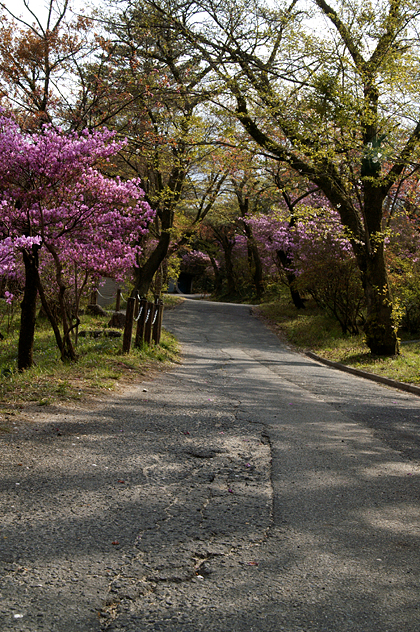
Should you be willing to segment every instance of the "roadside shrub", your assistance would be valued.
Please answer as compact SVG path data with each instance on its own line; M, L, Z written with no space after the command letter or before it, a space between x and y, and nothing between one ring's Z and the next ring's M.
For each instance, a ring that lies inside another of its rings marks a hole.
M401 315L401 328L412 334L420 332L420 234L416 222L406 215L401 215L394 219L390 233L387 251L387 260L390 283L394 299L398 302Z

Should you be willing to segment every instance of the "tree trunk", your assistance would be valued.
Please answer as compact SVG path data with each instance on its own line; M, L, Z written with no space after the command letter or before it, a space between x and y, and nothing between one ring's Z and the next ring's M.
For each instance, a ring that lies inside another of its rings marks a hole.
M37 269L38 262L37 247L34 245L32 255L23 250L23 259L25 267L25 280L24 295L21 304L21 318L18 349L18 369L21 373L33 365L33 350L36 315L37 287L37 278L38 274Z
M74 326L69 325L65 302L65 293L67 289L62 277L62 265L55 248L50 244L46 243L46 247L52 256L54 261L56 274L56 279L59 290L58 294L61 316L63 330L62 345L60 348L61 356L61 360L64 361L69 360L73 362L76 361L77 357L70 337L70 333ZM56 335L57 345L59 342ZM53 322L50 321L53 327L54 328Z
M295 287L296 277L291 267L293 265L290 257L282 250L277 250L276 252L278 260L285 273L292 299L293 303L297 309L304 309L305 305L303 300L299 292Z
M234 274L234 269L232 257L232 253L234 245L234 241L225 235L222 235L221 244L224 252L225 264L225 270L228 288L228 294L231 296L235 294L236 290L236 284Z
M210 253L209 255L210 259L213 269L215 277L214 288L214 292L217 296L221 293L222 289L222 284L223 278L221 273L220 273L218 265L216 260Z
M138 293L141 297L145 297L148 292L154 276L163 261L167 255L170 243L170 234L169 230L162 230L157 246L145 263L140 267L136 269L136 279L134 293Z
M362 161L361 175L363 182L365 229L365 237L361 255L357 256L358 244L354 248L362 275L362 279L366 301L367 317L364 325L365 341L372 354L377 355L391 356L399 353L399 349L396 324L393 318L393 309L392 298L388 281L385 259L385 247L382 223L384 215L383 207L387 192L379 186L380 167L379 162L366 159ZM377 144L376 127L372 130L368 128L365 140L367 146L370 140L373 145Z
M75 362L77 359L76 353L70 336L73 326L69 325L65 303L64 294L65 296L66 286L62 284L59 291L59 301L60 305L63 329L63 346L61 352L61 357L62 361L71 360L69 361Z
M251 226L244 221L244 228L247 239L247 245L249 256L249 261L250 273L251 273L256 291L257 299L260 300L264 293L263 268L258 248Z
M55 335L57 345L59 349L61 355L63 352L63 343L57 320L49 306L41 281L37 273L37 285L43 309L50 323Z
M164 186L162 180L162 174L157 175L160 183L159 194L166 196L166 189L169 193L169 198L166 203L162 201L162 209L158 211L155 220L157 228L160 222L161 227L158 242L154 250L143 265L135 271L136 277L135 286L133 292L134 296L139 295L144 298L148 292L154 276L167 255L171 240L171 230L173 226L174 216L175 210L180 198L186 175L186 170L177 166L173 166L168 180L167 187ZM181 144L177 149L182 153Z
M367 309L367 315L364 328L366 343L372 354L388 356L399 354L399 349L396 324L394 322L392 300L388 282L384 254L384 247L382 243L376 249L374 253L367 256L365 268L363 275L363 280Z
M296 276L293 267L293 262L292 257L280 248L276 253L279 262L285 273L294 306L298 309L305 309L305 304L299 292L296 288ZM275 177L276 184L281 191L285 202L290 213L289 225L288 226L289 230L293 228L296 224L297 218L295 208L299 201L303 200L306 195L306 193L293 201L292 200L288 192L284 189L280 179Z
M254 239L251 248L253 258L254 262L254 273L253 278L256 291L257 300L261 300L264 293L264 289L263 270L262 264L257 245L256 244Z

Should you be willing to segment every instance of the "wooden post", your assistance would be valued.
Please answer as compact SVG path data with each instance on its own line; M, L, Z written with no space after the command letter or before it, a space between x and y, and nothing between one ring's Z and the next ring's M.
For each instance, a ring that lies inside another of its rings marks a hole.
M90 298L90 304L93 305L97 305L97 292L96 290L92 292Z
M148 301L147 305L147 309L145 326L144 335L144 341L150 345L152 338L152 334L153 326L152 326L154 315L154 311L155 307L154 303L149 303Z
M126 316L124 332L123 337L123 353L129 353L131 346L131 341L133 325L133 319L135 302L134 298L130 297L127 301Z
M135 344L134 342L136 348L140 348L142 344L144 337L144 333L145 323L147 312L147 301L145 298L141 298L139 306L139 313L137 317L137 325L136 329Z
M160 307L159 316L158 335L158 345L160 342L162 329L162 325L164 309L164 305L163 300L160 299Z
M155 306L155 322L153 328L153 339L155 344L159 344L161 336L161 332L163 312L163 301L157 298Z
M120 311L121 299L121 291L118 287L116 297L116 304L115 311L118 312Z

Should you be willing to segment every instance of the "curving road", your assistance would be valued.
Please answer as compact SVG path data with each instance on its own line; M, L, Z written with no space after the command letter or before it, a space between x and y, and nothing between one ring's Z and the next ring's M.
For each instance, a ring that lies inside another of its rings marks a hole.
M164 324L182 343L182 364L122 394L100 402L90 409L34 409L30 421L16 419L11 432L0 437L0 630L10 632L419 632L420 525L419 398L328 368L288 349L252 315L250 307L188 300L164 315Z
M248 587L254 591L254 607L247 605L236 613L236 619L209 626L211 630L269 630L306 631L414 632L420 629L419 543L420 533L420 399L323 366L289 350L269 331L250 315L250 307L188 301L166 316L166 326L184 343L186 363L200 370L223 372L224 382L220 390L238 405L237 417L261 424L270 442L272 458L273 520L266 539L260 549L258 570Z

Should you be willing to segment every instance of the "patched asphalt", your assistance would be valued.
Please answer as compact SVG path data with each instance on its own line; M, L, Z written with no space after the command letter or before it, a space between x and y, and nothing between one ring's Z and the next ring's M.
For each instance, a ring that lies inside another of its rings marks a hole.
M419 589L420 485L420 398L333 370L287 348L251 314L251 307L187 301L165 314L164 325L182 341L183 362L170 371L88 409L35 410L31 420L16 418L12 433L1 435L0 629L5 632L147 632L152 629L170 632L279 632L417 632L420 628Z

